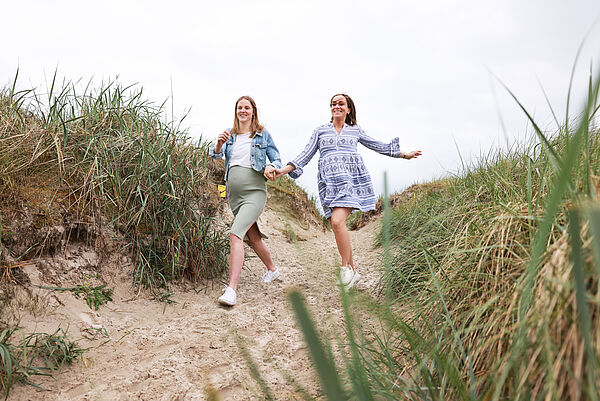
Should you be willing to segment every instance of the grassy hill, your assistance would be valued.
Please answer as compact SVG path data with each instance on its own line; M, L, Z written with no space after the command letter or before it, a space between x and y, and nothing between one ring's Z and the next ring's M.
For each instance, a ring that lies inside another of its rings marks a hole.
M163 105L154 104L144 99L141 88L127 87L113 81L94 89L91 84L78 93L80 85L53 81L48 94L42 94L32 90L16 91L17 76L14 85L0 90L0 390L8 391L15 381L26 381L32 375L47 374L57 367L78 357L82 351L62 331L55 333L18 333L18 318L11 314L9 306L15 307L17 290L28 292L31 284L21 268L34 263L57 285L56 290L71 291L78 296L83 296L92 308L110 300L111 292L96 268L108 261L131 274L132 286L155 293L158 300L168 301L168 287L170 282L187 280L197 283L206 283L222 278L227 269L229 246L227 228L222 219L224 205L217 188L224 174L224 161L208 158L208 143L202 138L193 141L180 122L166 120ZM288 205L295 219L309 220L318 226L322 224L313 203L302 190L286 177L271 183L272 195L280 205ZM46 259L71 254L74 244L94 256L89 270L74 268L72 272L57 272L59 263L48 263ZM60 276L79 275L86 282L74 287L62 288ZM129 260L134 268L129 272ZM48 359L48 354L60 356Z
M321 341L299 292L291 292L290 299L311 350L327 399L389 400L597 400L600 386L600 315L600 138L597 126L598 84L590 79L589 99L583 111L550 133L541 131L532 119L534 138L507 151L494 151L457 175L412 187L379 205L384 216L378 242L384 251L380 297L376 302L360 293L342 294L347 333L341 345L347 351L345 360L334 362L326 342ZM7 88L0 91L0 276L2 280L2 307L12 301L7 282L27 284L19 268L44 256L57 254L76 241L108 255L116 249L129 254L134 264L131 284L156 292L175 280L205 281L220 277L226 269L227 245L226 229L217 217L224 203L219 201L216 186L222 176L222 163L208 159L206 141L193 142L177 122L165 121L162 106L145 101L140 90L115 83L77 93L76 85L53 86L47 95ZM16 324L0 309L0 386L4 390L32 375L43 374L78 357L83 351L62 332L17 335ZM271 202L296 219L320 228L322 223L309 198L288 180L271 183ZM80 288L92 304L111 297L102 284ZM361 326L360 313L364 312L380 317L381 328L370 332ZM370 215L355 215L350 225L359 228Z
M598 363L600 352L600 291L600 132L596 126L598 107L598 85L590 80L590 95L585 110L572 121L566 122L553 134L544 133L531 121L536 130L534 140L504 152L496 150L457 176L411 189L412 196L392 210L379 242L389 247L389 264L383 289L409 318L396 320L410 325L399 330L410 350L401 359L411 367L412 378L427 391L416 391L419 398L494 400L505 399L598 400L600 381Z
M582 112L559 126L554 133L543 132L523 107L535 131L531 140L507 150L493 150L485 157L453 176L433 182L414 186L399 194L380 202L384 217L378 244L384 248L384 275L380 284L381 304L361 303L358 294L345 294L347 338L343 343L348 356L336 369L344 373L340 385L327 386L325 378L336 383L335 361L327 358L327 347L316 340L299 294L292 298L299 319L305 321L305 333L329 399L376 400L598 400L600 392L600 208L600 134L596 124L599 110L597 80L590 79L589 96ZM377 313L382 321L382 333L361 328L360 312ZM372 213L354 215L348 224L357 229L372 217Z

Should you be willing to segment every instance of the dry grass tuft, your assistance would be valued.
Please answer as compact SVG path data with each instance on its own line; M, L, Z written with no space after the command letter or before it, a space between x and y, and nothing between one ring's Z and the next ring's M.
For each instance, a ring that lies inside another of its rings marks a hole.
M124 88L113 82L96 90L87 89L80 95L69 82L59 89L53 83L48 104L44 104L33 91L16 93L12 87L0 91L0 265L8 266L63 249L69 241L85 241L100 246L98 239L102 230L108 230L128 241L137 261L135 283L151 287L165 285L170 280L186 277L197 281L219 277L226 268L226 256L222 246L226 240L221 228L211 220L221 207L216 188L216 177L222 176L222 166L207 157L206 144L200 141L195 144L174 122L165 122L162 108L141 99L141 90Z

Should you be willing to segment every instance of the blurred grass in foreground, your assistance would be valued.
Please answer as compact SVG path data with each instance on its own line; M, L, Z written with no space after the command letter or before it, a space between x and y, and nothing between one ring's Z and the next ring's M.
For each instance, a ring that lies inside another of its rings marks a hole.
M346 338L342 345L342 361L336 362L330 351L332 344L319 336L301 295L293 291L290 299L320 379L324 396L330 400L598 400L600 384L598 368L600 352L600 204L600 133L595 123L598 111L598 77L590 76L588 96L582 112L574 119L567 118L554 135L543 132L525 108L515 99L534 127L536 138L505 151L494 151L453 177L420 186L421 190L385 215L379 244L385 246L385 270L380 289L387 303L365 307L384 324L382 332L363 332L352 315L366 305L356 301L356 294L342 292L342 301L346 315Z

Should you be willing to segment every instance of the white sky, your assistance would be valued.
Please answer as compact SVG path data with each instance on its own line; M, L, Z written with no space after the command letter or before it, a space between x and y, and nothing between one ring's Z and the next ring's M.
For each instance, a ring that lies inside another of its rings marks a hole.
M582 103L591 63L598 68L600 39L600 0L471 0L457 1L355 0L250 1L90 1L32 0L25 2L3 0L1 7L3 38L0 61L0 85L9 85L19 67L19 86L44 92L57 67L59 77L100 83L117 76L123 85L139 83L148 98L160 103L173 94L176 117L191 107L186 123L192 136L212 139L233 123L234 101L245 93L257 100L261 121L274 136L284 163L296 156L304 147L315 127L330 120L329 101L334 93L347 92L356 102L359 123L368 134L385 142L398 135L403 150L421 149L423 157L410 161L391 159L360 147L377 192L383 192L383 171L388 171L390 192L398 192L414 182L424 182L458 170L461 156L468 161L529 132L524 114L490 75L491 70L512 90L545 128L551 129L554 123L537 80L542 84L554 108L563 118L569 79L577 49L588 31L576 76L572 107L578 110ZM316 156L298 182L316 196ZM504 120L507 136L503 132L499 116Z

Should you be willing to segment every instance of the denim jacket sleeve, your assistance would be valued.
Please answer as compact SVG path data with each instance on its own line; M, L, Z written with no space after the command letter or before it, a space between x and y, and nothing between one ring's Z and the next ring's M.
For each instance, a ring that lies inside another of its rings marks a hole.
M221 159L223 158L225 153L225 149L226 143L222 146L220 153L215 153L214 148L215 147L211 145L209 148L209 156L212 158L217 159Z
M390 143L384 143L377 140L368 136L359 126L359 142L366 147L380 154L397 158L400 158L402 155L399 144L399 138L397 137L393 139Z
M270 133L267 133L267 145L266 154L270 162L265 165L271 165L276 168L281 168L282 166L280 154L278 150Z

